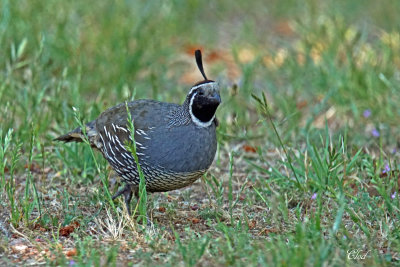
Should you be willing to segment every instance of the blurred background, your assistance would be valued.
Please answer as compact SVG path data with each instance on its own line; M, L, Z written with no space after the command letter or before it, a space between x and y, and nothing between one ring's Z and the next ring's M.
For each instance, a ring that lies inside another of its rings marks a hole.
M174 225L181 235L183 243L175 243L176 234L170 231L142 242L149 253L144 256L150 264L157 257L191 265L205 255L204 266L240 264L289 264L318 265L326 259L339 266L346 264L346 251L364 246L364 252L371 250L370 264L389 263L398 258L400 229L394 213L399 211L398 195L400 184L398 171L400 122L400 1L386 0L305 0L203 1L199 0L137 1L120 0L64 1L0 0L0 189L0 231L4 221L34 239L45 234L56 252L58 242L77 248L81 263L87 263L85 254L78 251L99 251L115 260L118 249L102 250L87 238L95 238L93 223L97 216L105 220L105 209L109 209L100 177L106 177L110 190L114 192L119 184L98 152L94 158L87 146L80 144L54 144L53 138L78 126L73 109L78 109L82 120L87 122L95 118L105 109L135 97L182 103L191 86L202 78L195 64L194 51L201 48L207 77L220 83L223 103L218 110L218 153L209 174L191 188L167 194L153 194L148 206L162 226ZM51 234L75 221L80 225L76 239L52 239ZM251 95L261 98L264 93L270 114ZM230 209L230 222L240 220L240 227L220 218ZM213 234L213 246L203 245L202 240L211 240L205 228ZM237 198L236 215L232 212L232 191ZM0 237L0 254L10 246ZM53 264L68 263L63 253ZM136 236L136 227L126 237ZM135 247L128 242L127 251ZM172 250L171 254L157 255Z
M258 120L250 116L254 110L251 93L266 92L274 115L283 123L284 133L299 135L300 127L314 125L324 127L324 118L328 110L328 122L333 129L344 127L363 127L363 110L370 110L373 120L366 131L394 126L393 116L399 114L398 102L399 32L400 20L397 15L400 4L396 1L267 1L238 2L220 1L209 3L202 1L98 1L94 2L68 1L12 1L2 0L1 5L0 39L1 77L3 84L1 92L2 125L19 129L19 125L40 119L39 132L45 136L49 129L69 128L73 122L71 106L80 108L86 120L92 119L103 109L130 98L135 88L137 98L150 98L173 102L182 102L190 86L201 78L195 66L193 53L198 47L203 50L206 71L211 78L220 81L224 102L219 112L224 132L241 133Z

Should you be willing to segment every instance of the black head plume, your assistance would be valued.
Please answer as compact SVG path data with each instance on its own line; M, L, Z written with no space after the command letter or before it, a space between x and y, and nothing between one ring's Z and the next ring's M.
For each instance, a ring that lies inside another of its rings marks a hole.
M205 74L203 67L202 59L202 55L200 50L196 50L195 53L196 62L199 69L201 73L205 80L208 80Z

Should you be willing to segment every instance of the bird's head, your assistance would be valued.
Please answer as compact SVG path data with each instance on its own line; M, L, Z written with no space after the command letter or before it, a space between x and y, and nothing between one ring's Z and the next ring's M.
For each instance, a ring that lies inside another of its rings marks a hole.
M217 82L207 79L203 68L201 51L196 49L195 54L197 65L200 71L204 78L204 80L199 82L192 86L190 91L187 96L187 100L189 104L189 112L191 116L192 121L198 126L202 127L206 127L210 126L213 122L215 118L215 113L221 101L219 90L219 86Z

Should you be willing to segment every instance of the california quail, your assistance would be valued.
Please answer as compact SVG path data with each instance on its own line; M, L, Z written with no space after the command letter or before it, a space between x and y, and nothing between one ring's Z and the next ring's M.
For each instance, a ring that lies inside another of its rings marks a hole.
M127 104L134 124L135 132L134 136L137 148L136 153L146 181L146 191L151 192L163 192L178 189L191 184L205 173L210 166L215 156L217 145L216 134L217 120L215 116L215 112L221 101L218 84L214 81L207 79L203 69L200 49L195 51L197 65L202 75L204 80L192 86L185 100L182 105L151 100L135 100ZM102 113L98 118L86 124L86 132L91 146L101 151L103 155L125 183L125 187L114 195L113 199L123 194L128 210L133 191L137 193L137 189L140 181L136 164L132 155L125 147L126 143L131 138L127 120L128 115L125 103L110 108ZM54 140L69 142L82 142L84 137L80 127Z

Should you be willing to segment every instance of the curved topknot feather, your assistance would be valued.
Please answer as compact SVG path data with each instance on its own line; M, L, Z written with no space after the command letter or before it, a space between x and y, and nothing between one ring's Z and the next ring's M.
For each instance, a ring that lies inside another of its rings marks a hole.
M201 50L196 50L195 53L196 62L199 69L201 73L205 80L208 80L206 76L203 68L202 57Z

